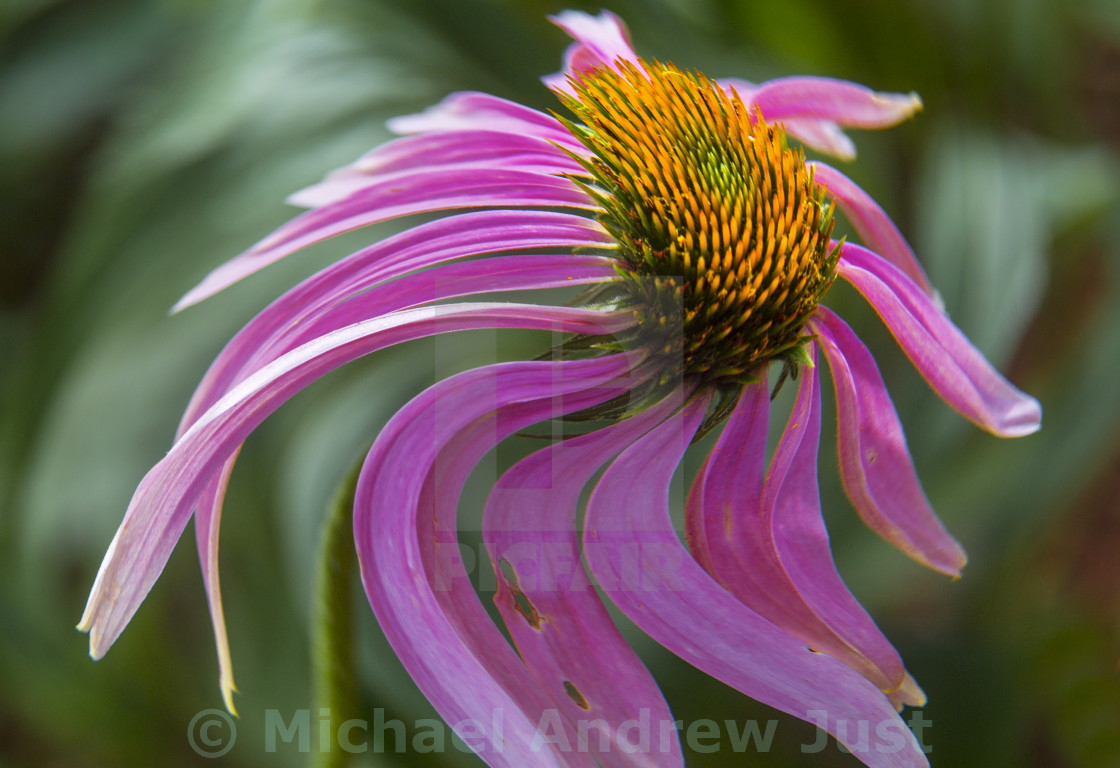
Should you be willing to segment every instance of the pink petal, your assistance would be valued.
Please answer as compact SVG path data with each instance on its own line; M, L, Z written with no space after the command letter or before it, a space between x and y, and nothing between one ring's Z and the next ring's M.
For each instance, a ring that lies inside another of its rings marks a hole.
M686 506L686 528L692 553L711 575L745 603L787 630L796 623L790 612L802 607L798 601L791 602L773 582L772 578L784 583L786 579L775 556L760 535L758 520L765 470L770 399L764 372L763 380L746 386L728 421L693 482Z
M412 214L464 208L531 207L593 209L595 205L587 195L568 179L543 174L503 169L471 169L453 168L415 172L405 177L378 182L334 203L302 214L250 249L215 269L172 308L177 311L200 301L289 254L315 243L358 228Z
M836 569L821 509L817 477L820 434L820 396L815 342L808 345L814 367L802 367L796 402L773 457L763 491L760 519L763 537L771 537L778 558L796 592L829 629L858 652L860 659L869 661L878 671L856 668L884 690L894 690L902 684L905 674L899 655L878 629L872 619L848 590Z
M770 398L766 380L746 386L740 400L693 485L686 511L691 545L695 529L703 528L707 562L706 569L744 604L816 650L844 662L884 690L896 688L902 675L884 670L850 642L828 623L832 616L827 609L817 614L782 563L785 523L775 524L773 519L775 487L769 486L771 498L763 499ZM897 666L897 656L891 651L886 657ZM816 468L815 455L806 470ZM831 552L825 551L826 562L831 563Z
M245 438L268 414L311 381L360 356L397 343L439 333L480 328L520 327L593 334L612 333L632 322L625 314L529 305L480 303L443 305L400 311L351 325L314 340L270 363L236 386L193 424L168 453L142 480L101 565L79 628L90 633L91 655L99 659L118 636L153 585L205 489Z
M836 123L830 120L817 119L806 117L786 117L781 120L788 134L799 140L809 148L847 160L853 159L856 155L856 149L851 140ZM737 93L745 105L753 105L758 86L748 81L731 78L717 81L728 93Z
M603 257L564 254L497 257L434 267L423 272L412 272L420 261L432 262L449 256L448 250L421 253L420 258L397 263L383 262L378 269L368 269L348 281L343 275L345 263L341 261L287 293L255 318L227 344L197 388L180 427L180 432L234 384L275 358L318 335L381 314L442 299L487 292L568 287L609 280L615 275L612 261ZM449 254L465 245L460 243Z
M224 497L237 454L236 450L222 468L217 477L208 484L198 504L195 514L196 539L204 584L218 656L219 670L219 683L225 705L229 712L237 715L232 695L237 691L233 676L232 660L221 597L218 554L220 522Z
M934 290L908 243L886 213L867 193L841 172L823 163L811 162L809 166L815 174L815 181L824 186L869 248L888 260L904 272L928 294L933 295Z
M551 415L556 399L603 386L598 398L612 396L610 380L626 372L633 360L623 356L571 363L519 362L469 371L435 385L401 409L379 435L361 471L355 501L354 531L366 593L388 640L422 691L448 722L473 721L482 738L471 745L491 766L595 765L588 753L544 750L538 730L545 712L556 705L541 687L529 681L523 665L475 600L466 600L465 591L440 597L432 582L433 551L423 549L434 546L432 531L440 512L432 505L420 512L424 487L441 449L474 422L511 405L530 404L528 418ZM466 467L451 467L448 498L455 496ZM437 487L430 486L429 500L439 502ZM464 584L461 579L443 584L444 589ZM584 405L577 400L563 407Z
M894 125L908 118L921 109L921 102L916 94L900 94L876 92L855 83L823 77L797 76L772 80L760 85L747 105L751 112L757 107L767 121L787 120L793 118L811 118L831 121L845 127L868 128L882 128Z
M836 273L850 282L871 304L917 369L935 391L952 407L982 428L1002 437L1022 436L1037 431L1041 424L1041 407L1038 401L1018 390L999 374L965 336L917 285L896 267L867 249L845 243Z
M343 304L337 303L345 294L314 305L299 303L298 310L314 318L298 322L289 320L282 333L241 356L223 358L230 363L223 371L220 356L196 393L179 429L180 435L188 429L196 418L212 405L236 383L302 342L360 320L429 301L480 292L569 286L612 278L615 273L611 261L598 257L565 255L559 256L546 255L494 257L485 264L469 262L410 275L391 282L383 290L366 292ZM203 572L218 648L221 686L228 708L233 712L232 693L235 689L218 579L218 526L226 484L235 462L236 453L223 466L220 482L210 483L196 512L195 523ZM312 311L317 307L323 311L317 316ZM226 351L237 348L232 341Z
M784 121L787 133L800 141L809 148L845 160L853 160L856 156L856 148L853 142L835 122L824 120L815 120L807 118L789 118Z
M470 130L490 130L507 134L531 136L550 141L572 148L583 147L554 117L509 100L478 92L458 92L447 97L438 104L419 114L395 118L388 122L389 129L395 133L404 134Z
M622 19L607 11L602 11L598 17L579 11L565 11L549 18L558 26L570 35L575 41L566 51L564 68L561 72L541 78L547 86L559 92L572 93L568 77L578 79L580 74L603 68L611 68L620 60L637 62L638 58L632 47L629 34Z
M404 137L380 146L352 164L331 173L321 182L294 193L287 200L290 204L312 208L334 203L364 188L396 177L400 174L440 168L499 168L551 174L578 173L582 170L578 163L547 140L529 135L506 133L490 130L462 130Z
M796 639L745 606L710 577L680 545L668 511L667 496L671 478L707 407L706 397L688 403L683 411L636 441L605 472L590 498L585 526L585 556L601 587L627 616L654 639L690 663L757 700L814 723L840 738L864 763L875 768L928 766L923 753L886 696L852 669L826 655L812 652ZM857 724L869 738L857 740Z
M704 491L704 479L707 475L715 450L705 458L698 471L696 478L690 487L685 506L685 540L690 553L699 565L711 576L722 584L728 585L723 573L738 564L726 565L717 562L712 550L719 545L708 540L707 528L723 521L722 509L715 514L708 515L708 503Z
M915 560L946 574L957 576L967 559L961 546L946 530L930 506L916 475L901 424L873 357L846 323L826 308L819 306L809 325L818 336L831 370L837 399L838 421L838 450L842 482L849 498L867 525Z
M616 627L582 568L576 525L576 511L581 491L600 466L655 424L659 414L647 412L587 435L561 441L522 460L501 478L490 495L484 519L484 537L493 562L505 562L506 568L499 567L499 590L495 600L521 656L572 722L600 720L608 725L611 747L601 751L597 735L590 738L590 748L604 768L627 768L683 765L677 730L660 731L660 725L674 721L656 683ZM647 723L647 735L632 734L637 743L625 743L627 723Z
M553 398L510 405L477 419L446 442L439 441L439 452L429 470L417 503L416 538L429 585L445 616L455 630L468 653L479 659L500 686L515 692L527 687L537 688L527 696L547 705L547 711L537 706L536 718L543 719L545 711L558 714L570 697L561 690L562 700L540 693L546 690L529 681L529 671L493 623L480 601L463 562L458 542L456 515L462 489L472 470L491 448L509 435L534 423L571 411L598 404L626 390L602 386L559 399ZM568 744L577 744L579 736L572 719L554 718L553 723L562 727ZM482 391L472 399L494 400L494 391ZM415 455L389 457L393 460L415 462ZM467 395L462 388L450 395L452 400ZM441 401L433 406L443 408L448 404ZM383 472L393 472L391 463ZM479 407L472 401L467 409Z

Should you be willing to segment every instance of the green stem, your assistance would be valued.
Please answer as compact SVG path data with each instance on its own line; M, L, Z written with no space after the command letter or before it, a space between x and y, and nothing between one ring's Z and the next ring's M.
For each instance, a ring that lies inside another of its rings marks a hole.
M352 510L361 463L359 461L335 493L322 530L316 579L311 644L315 709L312 714L312 722L330 721L329 741L324 742L321 733L319 746L330 746L328 751L312 750L314 768L345 768L349 763L350 754L337 743L338 725L358 717L358 698L355 684L356 664L354 649L354 620L353 609L357 560L352 531Z

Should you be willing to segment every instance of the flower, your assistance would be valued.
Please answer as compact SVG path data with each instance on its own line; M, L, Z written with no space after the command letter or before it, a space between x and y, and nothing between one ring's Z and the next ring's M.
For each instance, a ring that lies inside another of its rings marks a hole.
M909 246L881 208L836 168L806 159L786 138L838 157L855 155L841 127L882 128L906 119L921 107L916 96L876 93L856 84L814 77L720 81L636 56L620 19L566 11L553 20L574 38L562 72L546 79L572 117L550 116L492 96L465 92L390 126L402 136L291 198L310 210L212 273L177 304L179 310L312 243L365 225L418 213L445 213L346 257L286 292L237 334L213 363L190 402L171 450L142 480L102 564L81 623L96 659L114 642L154 583L193 512L217 643L223 695L232 711L233 679L218 586L218 533L224 490L242 441L271 412L310 381L359 356L425 335L479 328L536 328L566 333L551 358L486 366L441 381L408 403L382 430L364 463L355 498L354 532L365 590L385 634L417 683L448 723L473 722L472 747L493 766L680 765L681 747L663 694L612 622L587 573L630 620L669 650L751 697L823 727L872 767L928 764L896 711L925 699L896 652L844 585L833 563L816 484L822 351L836 392L841 479L853 506L871 528L919 562L955 577L966 560L962 549L936 518L917 480L901 425L872 356L844 321L821 303L837 276L861 292L930 386L954 409L992 434L1018 437L1040 427L1040 406L1000 376L946 316ZM495 600L516 650L488 617L457 556L455 514L466 477L490 449L519 430L560 416L594 427L540 449L512 467L493 487L484 515L484 540L499 578ZM691 485L686 504L687 550L674 531L667 504L670 480L698 432L723 429ZM494 292L586 286L579 306L447 300ZM784 432L767 463L771 371L797 380L796 398ZM842 211L867 247L832 239L834 210ZM581 533L577 520L581 492L603 467L587 505ZM587 722L602 724L606 738L577 740ZM623 725L644 722L650 730L634 743Z

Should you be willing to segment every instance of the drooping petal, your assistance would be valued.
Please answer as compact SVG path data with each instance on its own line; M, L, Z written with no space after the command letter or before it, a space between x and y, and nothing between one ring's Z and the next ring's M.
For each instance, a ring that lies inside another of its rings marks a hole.
M985 430L1002 437L1022 436L1038 430L1041 424L1041 408L1038 401L1020 391L1001 376L953 323L914 282L896 267L871 251L845 243L836 273L850 282L867 300L886 325L917 369L938 395L961 414Z
M459 92L450 95L434 106L419 114L394 118L388 121L387 127L395 133L404 135L422 133L470 130L490 130L507 134L532 136L560 144L570 149L578 149L582 146L554 117L509 100L478 92Z
M809 148L835 157L842 160L852 160L857 156L856 148L853 142L835 122L824 120L815 120L807 118L789 118L784 121L787 133L800 141Z
M912 558L938 571L957 577L967 559L961 546L946 530L932 509L922 489L910 456L902 426L873 357L846 323L827 308L819 307L808 325L818 336L831 371L836 394L838 419L838 449L841 478L849 499L867 525Z
M804 117L788 117L782 119L788 134L799 140L809 148L846 160L853 159L856 155L856 149L852 141L834 121ZM727 78L716 81L724 90L738 94L745 104L753 104L753 96L759 86L749 81L736 78Z
M813 610L783 567L772 521L773 501L766 507L764 495L770 398L766 380L746 386L728 422L694 482L686 510L690 543L702 541L706 552L701 562L707 571L744 604L816 650L843 661L882 688L890 689L897 684L856 648L840 636Z
M934 290L908 243L883 209L863 190L844 174L829 165L817 162L811 162L807 164L813 171L817 182L827 187L829 193L870 249L887 259L904 272L928 294L933 295Z
M902 94L877 92L856 83L824 77L796 76L770 80L757 87L746 106L753 112L756 106L768 122L796 118L811 118L831 121L845 127L866 128L885 128L903 121L921 109L921 102L917 94Z
M220 356L199 386L179 428L182 435L205 410L219 400L234 384L306 340L368 318L430 301L457 297L479 292L557 288L609 278L615 274L612 264L599 256L564 255L498 256L484 263L468 262L408 275L377 291L366 292L346 303L339 303L348 292L317 302L302 301L295 308L314 319L288 320L281 334L240 355ZM195 524L200 560L216 637L223 695L227 706L232 711L233 674L217 575L218 522L221 518L225 487L237 457L235 452L222 468L221 478L208 485L196 509ZM238 338L226 350L236 349ZM324 310L315 317L316 306ZM264 313L253 321L262 321Z
M217 477L209 483L204 491L195 511L196 541L218 657L219 669L219 683L225 705L229 712L236 715L233 695L237 690L234 682L232 660L221 595L219 572L219 531L224 498L236 457L236 452L227 461Z
M686 405L681 413L639 439L608 467L590 498L585 526L585 556L601 587L633 622L657 641L693 665L751 697L820 726L836 737L872 768L910 768L929 765L916 742L884 694L848 666L824 654L814 653L792 636L746 607L714 580L681 547L668 512L667 495L672 475L705 412L707 400L700 397Z
M619 60L637 62L637 57L631 44L629 34L623 21L608 11L602 11L597 17L578 11L565 11L554 16L549 17L551 21L570 35L576 42L569 46L565 53L564 68L558 73L543 77L543 82L552 89L564 93L573 93L567 78L579 79L579 74L601 68L612 67Z
M345 261L337 263L287 293L262 312L231 340L212 364L194 394L180 426L180 434L236 382L277 357L304 342L348 324L420 304L477 293L574 286L607 279L614 275L610 260L597 256L553 255L507 256L434 267L423 272L413 272L419 266L427 266L472 250L472 237L464 237L465 242L456 242L449 248L438 240L422 245L413 259L394 258L356 273ZM499 248L515 240L508 237L487 245ZM388 251L396 257L402 252Z
M897 656L878 634L867 651L852 644L851 632L844 633L845 623L827 603L819 616L783 565L779 541L789 548L787 523L774 520L774 479L770 486L770 499L764 496L765 459L770 397L765 380L746 386L728 422L694 482L686 512L691 550L696 529L702 529L707 561L701 560L707 571L746 605L816 650L844 662L890 694L901 685ZM782 516L801 511L783 499ZM776 478L783 470L779 467L771 477ZM804 466L806 472L815 467L815 463ZM879 664L870 658L879 652ZM811 504L802 511L812 515ZM831 553L825 552L826 562L831 562ZM907 696L902 703L916 703ZM851 603L850 594L842 600ZM819 546L812 555L820 555Z
M431 505L420 515L421 495L441 448L478 420L514 404L543 403L530 417L550 415L556 399L603 386L601 397L613 396L610 380L626 372L634 359L620 354L609 358L562 363L534 362L508 363L469 371L435 385L402 408L384 428L370 452L359 479L355 500L354 530L365 591L388 640L419 687L449 724L471 721L478 736L471 745L491 766L594 765L587 753L545 749L538 729L553 701L541 687L530 683L524 666L474 599L440 599L434 588L428 567L435 565L430 549L437 511ZM443 587L453 589L462 580L453 580ZM454 476L465 467L451 468ZM453 489L461 478L451 478Z
M334 236L376 223L413 214L455 209L506 207L537 207L591 209L595 207L590 197L568 179L533 172L504 169L470 168L453 168L419 171L399 178L375 183L338 201L302 214L250 249L215 269L172 307L177 311L200 301L293 252Z
M503 168L533 172L559 174L580 172L581 166L569 155L561 151L552 143L539 137L488 130L463 130L404 137L380 146L352 164L332 172L321 182L294 193L287 200L289 204L312 208L336 202L372 184L391 179L398 174L438 168Z
M758 522L766 464L766 449L770 404L768 386L762 371L761 380L746 386L728 421L692 484L686 506L686 527L691 552L711 575L752 608L788 630L798 622L794 615L800 605L773 582L787 582L774 554L763 539Z
M406 310L356 323L315 339L273 361L233 388L193 424L156 466L141 481L100 568L79 628L90 633L91 656L100 658L124 628L162 570L206 486L252 430L281 403L315 379L356 358L397 343L439 333L482 328L534 328L596 335L621 330L633 321L623 313L514 304L477 303L444 305Z
M760 520L763 536L771 539L782 567L797 593L828 628L874 666L880 674L859 669L884 691L897 689L904 680L905 672L899 655L845 585L836 568L822 514L817 477L820 434L820 392L815 341L806 345L814 365L802 367L797 397L785 429L773 456L763 491Z
M690 554L707 573L722 584L728 585L722 573L730 569L728 565L717 562L712 550L720 544L708 541L708 527L718 524L722 519L721 511L717 511L713 514L708 515L708 502L705 497L704 488L704 479L708 473L714 451L706 457L689 489L685 505L685 538Z
M655 409L584 436L563 440L520 461L499 480L489 498L484 519L484 538L500 579L495 600L521 656L542 686L551 693L571 721L605 722L610 748L602 750L596 733L589 740L589 747L605 768L669 767L683 765L677 729L663 727L674 721L659 688L613 622L583 570L576 527L576 512L581 491L601 465L658 422L663 413ZM637 733L627 734L626 723L637 724Z
M565 396L508 405L477 419L446 442L438 439L439 451L429 469L417 503L416 518L416 541L429 585L444 615L459 637L467 652L478 659L499 685L516 693L529 684L527 667L502 636L481 603L464 565L458 542L457 515L460 494L472 470L491 448L514 432L537 422L598 404L623 392L626 388L616 388L604 386ZM580 737L574 719L549 716L562 710L565 694L561 700L534 692L529 698L537 703L538 731L561 729L563 736L559 743L578 744ZM469 398L473 409L494 395L493 387L482 381L482 393L457 387L450 398ZM382 472L395 473L393 460L415 464L417 457L409 453L391 456ZM449 403L438 402L431 407L444 409ZM582 758L591 764L591 757Z

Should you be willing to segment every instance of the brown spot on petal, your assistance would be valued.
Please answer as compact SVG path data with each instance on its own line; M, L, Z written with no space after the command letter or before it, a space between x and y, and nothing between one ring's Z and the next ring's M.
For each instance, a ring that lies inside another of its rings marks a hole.
M569 681L564 681L563 685L570 698L582 709L590 712L591 706L580 690L573 684Z
M513 595L515 606L515 610L522 615L532 628L539 631L541 627L542 619L540 614L526 595L518 588L511 586L511 591Z
M540 631L543 619L531 601L520 588L518 579L515 571L508 561L503 558L499 560L499 569L513 598L515 610L524 617L528 624L535 630Z

